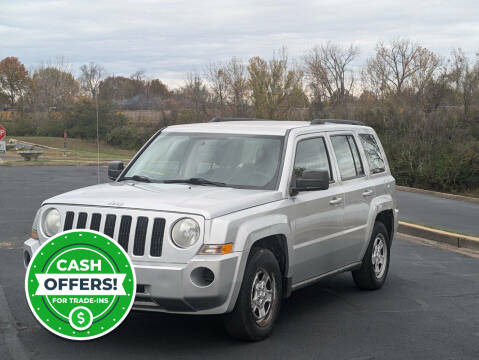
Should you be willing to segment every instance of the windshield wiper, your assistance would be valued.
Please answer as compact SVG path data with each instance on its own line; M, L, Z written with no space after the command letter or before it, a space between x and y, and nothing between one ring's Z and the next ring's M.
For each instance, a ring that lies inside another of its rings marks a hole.
M132 180L140 182L144 182L149 183L154 181L146 176L138 175L134 175L130 177L124 177L120 180Z
M212 181L202 178L190 178L188 179L177 179L163 180L163 183L183 183L197 185L209 185L223 187L228 185L225 183Z

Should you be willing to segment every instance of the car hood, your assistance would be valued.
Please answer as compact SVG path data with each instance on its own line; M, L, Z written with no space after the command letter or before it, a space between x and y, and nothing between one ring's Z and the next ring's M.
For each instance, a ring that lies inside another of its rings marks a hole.
M123 181L96 185L82 188L59 195L46 200L43 204L60 204L126 208L165 211L203 215L207 220L234 212L283 199L281 192L273 190L257 190L195 185L179 184L142 183L130 181Z

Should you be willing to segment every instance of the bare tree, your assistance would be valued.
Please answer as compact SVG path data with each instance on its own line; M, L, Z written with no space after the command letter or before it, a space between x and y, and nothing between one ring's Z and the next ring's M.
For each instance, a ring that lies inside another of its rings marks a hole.
M438 68L434 75L429 78L423 82L421 86L417 90L416 96L419 100L423 111L427 114L437 110L443 102L447 95L450 89L450 82L446 67L444 66L439 68Z
M224 113L227 102L229 86L228 75L226 65L220 62L210 63L207 67L205 73L206 79L209 83L214 96L214 100L219 106L220 113Z
M142 82L143 81L145 80L145 71L141 69L139 70L138 70L130 76L130 79Z
M80 82L84 90L88 92L95 100L96 110L96 127L97 149L97 179L100 184L100 157L99 128L99 111L98 96L99 88L105 72L103 68L99 65L91 62L87 65L85 64L80 67L81 74L80 78Z
M248 94L248 75L246 66L238 59L233 57L226 66L226 75L230 102L233 108L233 116L247 116L248 100L247 98Z
M63 57L59 57L55 63L48 63L40 65L34 72L32 78L32 101L35 107L44 110L50 108L62 108L69 104L73 103L75 97L78 93L79 89L79 84L74 78L70 64L66 63Z
M195 122L200 122L205 121L208 116L206 106L208 102L209 98L209 93L207 88L203 80L199 74L194 72L189 72L186 77L186 82L184 86L180 89L180 92L186 99L193 112L191 120Z
M313 97L313 102L321 105L325 100L329 100L333 104L344 104L346 98L351 92L354 85L354 74L350 66L359 53L359 47L352 45L345 47L328 42L327 44L314 47L303 58L306 74Z
M104 77L105 73L104 68L97 64L90 62L89 64L85 64L80 67L81 74L79 78L82 88L85 91L92 97L95 98L97 95L100 84Z
M456 97L464 108L464 118L467 120L470 116L470 109L474 95L479 89L479 62L476 62L475 66L472 66L470 61L466 54L460 49L455 49L452 53L452 59L450 73L451 81L456 92Z
M248 79L246 66L234 57L226 63L211 63L207 68L205 72L205 76L209 83L214 97L214 101L219 107L221 115L231 114L234 116L245 116L247 112Z
M375 56L369 59L362 73L363 81L369 85L377 94L383 95L387 93L401 94L405 86L410 85L413 77L426 79L432 74L439 64L439 60L436 55L427 49L407 39L399 39L391 42L387 45L380 41L376 47L376 52ZM421 72L419 76L416 73Z

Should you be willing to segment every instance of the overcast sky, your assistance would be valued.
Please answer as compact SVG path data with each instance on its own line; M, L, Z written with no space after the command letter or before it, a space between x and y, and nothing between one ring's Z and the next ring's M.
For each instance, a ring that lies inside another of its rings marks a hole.
M158 77L171 86L179 85L187 71L202 71L208 63L234 56L246 61L250 56L257 55L267 58L277 49L284 45L288 48L290 57L300 58L309 47L329 41L346 44L353 43L360 47L361 55L355 65L359 66L373 53L375 43L400 37L412 39L445 57L454 48L460 47L472 57L479 49L479 1L382 0L364 1L357 0L231 1L198 0L194 1L170 0L100 0L54 1L0 0L0 57L17 56L29 69L43 62L53 61L58 56L64 56L76 71L81 64L92 61L101 64L109 74L129 75L142 68L150 78Z

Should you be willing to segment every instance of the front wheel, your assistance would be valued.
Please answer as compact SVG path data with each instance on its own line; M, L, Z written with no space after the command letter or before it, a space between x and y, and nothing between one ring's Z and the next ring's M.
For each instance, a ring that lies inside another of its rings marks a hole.
M378 289L382 287L386 279L389 267L390 257L390 244L388 231L382 222L376 222L374 226L369 245L363 259L362 265L360 269L352 272L353 278L356 284L360 289L373 290Z
M277 260L275 256L270 250L261 248L255 248L252 252L246 266L245 272L241 288L234 310L225 316L225 327L227 331L232 337L244 340L253 341L259 341L269 336L272 332L274 324L279 312L282 293L281 271Z

